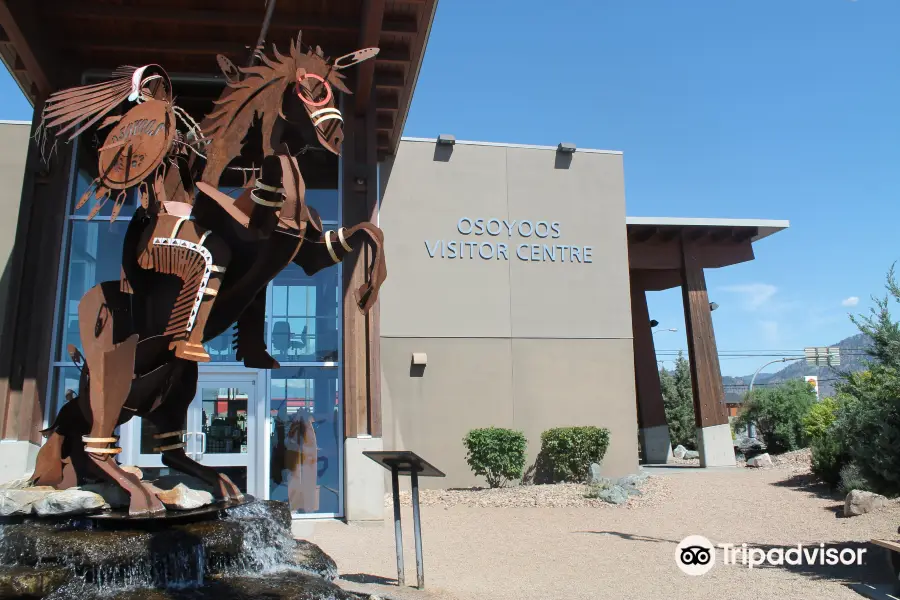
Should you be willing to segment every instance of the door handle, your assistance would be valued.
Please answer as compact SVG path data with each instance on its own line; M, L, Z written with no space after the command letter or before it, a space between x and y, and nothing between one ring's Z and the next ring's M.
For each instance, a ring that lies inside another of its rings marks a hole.
M182 435L182 441L185 445L185 453L188 457L193 459L195 453L187 450L189 447L188 438L194 434L194 432L187 432Z
M203 432L192 432L196 435L201 436L200 449L198 453L200 455L194 460L202 460L206 452L206 434Z

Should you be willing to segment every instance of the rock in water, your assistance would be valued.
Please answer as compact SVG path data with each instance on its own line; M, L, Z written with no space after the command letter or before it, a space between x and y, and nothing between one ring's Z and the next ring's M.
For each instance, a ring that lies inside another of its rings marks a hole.
M673 456L678 459L683 459L687 450L683 445L678 445L673 451Z
M325 579L332 582L337 576L337 566L333 559L322 551L320 547L305 540L295 540L295 545L293 555L293 559L296 565L300 568Z
M7 489L0 489L0 516L5 517L16 515L28 515L34 513L34 504L49 494L57 492L54 488L46 486L35 487L22 489L15 488Z
M862 515L886 505L887 501L885 497L875 493L857 490L853 490L845 497L844 512L845 517Z
M690 450L686 450L684 454L683 459L698 459L699 457L699 452L697 451Z
M40 516L56 516L85 514L110 507L101 495L91 492L73 488L68 490L55 491L46 495L34 502L34 511Z
M590 470L589 472L587 484L596 484L603 479L600 469L600 465L597 463L592 463L590 466Z
M213 495L207 491L201 490L194 490L181 483L169 490L162 490L156 493L157 497L168 509L185 510L196 509L213 503Z
M748 459L746 463L748 467L759 468L769 468L775 466L769 454L765 453Z

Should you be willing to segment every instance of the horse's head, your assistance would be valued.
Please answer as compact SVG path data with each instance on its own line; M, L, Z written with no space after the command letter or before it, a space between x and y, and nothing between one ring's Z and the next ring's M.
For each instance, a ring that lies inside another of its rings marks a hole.
M257 55L262 64L244 68L236 68L225 58L218 59L228 82L227 88L220 99L215 102L216 108L203 122L203 132L210 141L203 180L217 186L222 170L239 155L248 130L257 116L261 120L262 149L265 156L273 154L272 134L279 116L290 125L298 126L303 121L311 123L320 144L335 154L340 154L343 137L343 117L338 107L337 92L351 93L344 82L343 70L378 55L378 48L361 49L332 60L326 57L319 47L303 51L299 37L291 43L289 54L283 56L274 47L272 59L260 50Z
M335 154L340 155L343 138L343 118L338 106L338 91L347 94L352 94L344 82L344 75L339 71L373 57L379 52L377 48L361 49L330 62L323 54L321 48L317 47L294 57L296 62L296 80L292 92L302 105L315 130L318 141L327 149Z

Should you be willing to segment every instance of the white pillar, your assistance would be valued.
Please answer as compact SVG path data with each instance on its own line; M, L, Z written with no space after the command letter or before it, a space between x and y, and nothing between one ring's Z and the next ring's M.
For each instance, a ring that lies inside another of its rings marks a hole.
M345 439L345 520L350 521L380 521L384 520L385 471L382 466L362 454L365 451L383 451L383 438L358 437Z
M672 449L668 426L666 425L661 425L653 427L643 428L639 431L645 464L665 464L672 456Z
M735 466L736 463L730 425L727 423L700 428L697 428L698 449L701 467L708 467Z

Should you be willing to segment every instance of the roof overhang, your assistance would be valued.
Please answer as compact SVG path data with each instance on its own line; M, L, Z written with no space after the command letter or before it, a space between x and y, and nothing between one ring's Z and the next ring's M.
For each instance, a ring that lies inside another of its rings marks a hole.
M32 105L53 91L79 83L81 73L91 70L111 70L121 65L159 63L171 73L210 75L219 73L214 56L222 53L240 66L246 63L259 34L267 6L261 0L222 0L213 11L202 0L133 0L126 5L100 0L0 0L0 57ZM331 0L327 2L305 3L269 0L276 3L266 43L284 50L301 29L304 44L321 46L329 56L338 56L362 47L377 46L382 49L376 60L356 67L354 88L358 115L374 103L378 155L393 154L399 143L422 62L438 0Z
M699 218L664 217L626 217L626 225L630 233L639 229L656 228L669 230L698 231L706 230L710 233L731 230L738 236L749 234L750 241L755 242L781 231L789 228L790 224L788 220L734 219Z

